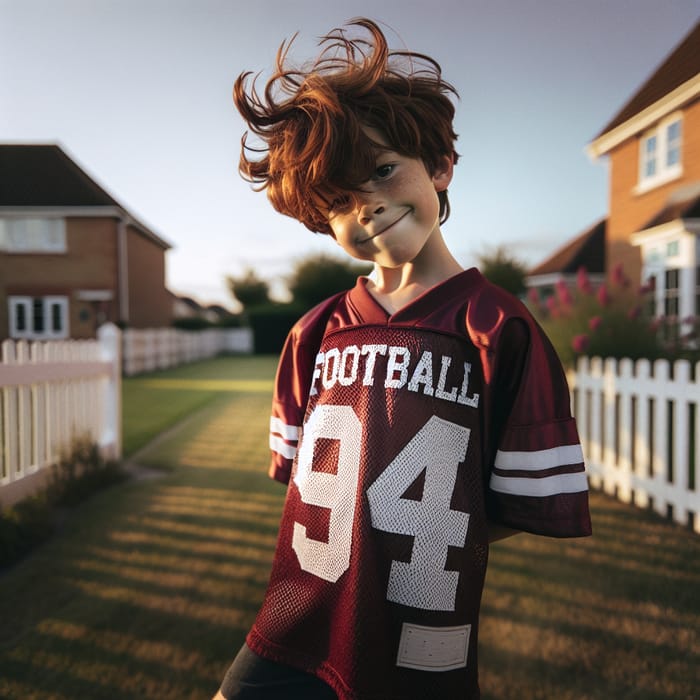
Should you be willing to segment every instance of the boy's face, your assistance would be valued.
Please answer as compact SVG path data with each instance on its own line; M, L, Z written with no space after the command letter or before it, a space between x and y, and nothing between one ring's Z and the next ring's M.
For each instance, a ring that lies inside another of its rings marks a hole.
M445 155L443 165L433 174L429 173L422 160L402 155L390 150L377 149L375 173L357 192L350 193L345 203L339 203L329 212L328 219L335 241L354 258L373 262L383 267L393 268L414 261L434 233L439 230L439 203L437 192L447 189L452 176L452 159ZM380 144L385 142L375 130L366 129L372 140Z

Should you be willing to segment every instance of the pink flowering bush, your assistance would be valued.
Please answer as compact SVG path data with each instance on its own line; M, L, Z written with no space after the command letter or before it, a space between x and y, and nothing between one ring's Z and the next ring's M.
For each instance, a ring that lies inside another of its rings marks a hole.
M531 309L549 337L565 366L573 366L577 358L582 355L620 358L627 357L631 359L668 357L673 352L664 341L664 334L659 332L658 325L649 315L649 295L653 293L653 289L643 288L635 293L621 266L617 266L611 275L609 283L602 283L595 288L583 267L578 271L575 290L570 289L563 281L556 284L554 294L542 302L535 290L530 290L527 299Z

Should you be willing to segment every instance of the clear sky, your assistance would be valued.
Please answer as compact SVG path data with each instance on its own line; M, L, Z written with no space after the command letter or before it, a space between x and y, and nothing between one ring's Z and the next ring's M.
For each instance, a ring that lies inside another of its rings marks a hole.
M431 54L460 93L456 123L460 160L450 191L453 215L443 228L449 246L464 266L472 265L477 255L503 243L524 262L534 265L607 212L607 168L605 162L591 163L584 149L591 140L700 18L700 0L254 0L0 0L0 143L57 143L121 204L174 246L167 257L167 284L174 292L192 296L201 302L232 304L223 277L241 274L248 265L272 283L288 274L294 261L316 250L342 255L333 242L272 211L265 196L253 192L237 173L239 140L245 126L232 105L231 91L236 75L245 70L269 72L280 41L300 31L294 55L303 60L315 54L318 36L360 14L383 22L391 45Z

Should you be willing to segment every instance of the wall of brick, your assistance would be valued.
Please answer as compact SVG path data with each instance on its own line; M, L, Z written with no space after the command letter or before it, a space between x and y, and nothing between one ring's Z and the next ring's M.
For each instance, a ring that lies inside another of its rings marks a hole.
M68 318L70 338L92 338L100 324L108 321L116 323L122 319L118 274L119 245L117 218L67 218L66 223L67 253L45 254L41 253L11 254L0 253L0 340L9 336L8 296L64 296L68 298L69 318ZM132 227L127 227L127 252L129 283L129 326L136 328L170 326L172 314L171 298L165 287L165 254L162 248ZM111 293L111 299L89 300L79 293L93 291Z
M658 187L639 194L635 192L639 179L639 157L641 134L622 143L610 153L609 224L607 234L608 270L618 262L622 262L629 274L638 277L640 266L639 250L628 244L631 234L641 229L666 203L670 195L683 185L700 181L700 99L683 109L683 120L682 163L683 172L681 177Z
M66 222L67 253L51 254L30 253L24 254L0 254L0 337L7 337L9 324L7 297L15 295L38 296L56 295L69 297L69 322L70 336L74 338L93 338L99 321L116 321L118 317L117 269L116 254L116 220L103 218L68 218ZM112 293L112 302L91 302L78 299L77 290L106 290Z
M127 233L129 291L129 326L135 328L156 328L170 326L172 318L172 300L165 287L165 255L163 250L132 227L128 227Z

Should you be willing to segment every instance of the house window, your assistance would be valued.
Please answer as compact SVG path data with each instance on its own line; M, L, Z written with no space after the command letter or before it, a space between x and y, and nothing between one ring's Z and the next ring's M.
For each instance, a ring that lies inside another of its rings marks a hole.
M654 177L657 171L657 142L658 140L656 135L652 135L643 140L642 163L642 168L643 178L646 179Z
M679 313L679 269L667 269L665 272L664 310L664 315L668 317L670 316L677 317Z
M8 300L10 325L10 337L18 339L44 340L49 339L63 339L68 337L68 298L63 296L28 297L23 296L10 296Z
M0 219L0 251L11 253L65 253L67 249L65 220L58 218L18 218L14 219Z
M674 257L680 255L680 242L677 240L668 243L666 253L667 257Z
M665 120L643 136L641 140L640 153L639 190L643 191L664 183L681 175L682 169L682 121L679 114Z
M673 122L666 127L666 167L671 167L680 163L681 133L681 124L680 119Z

